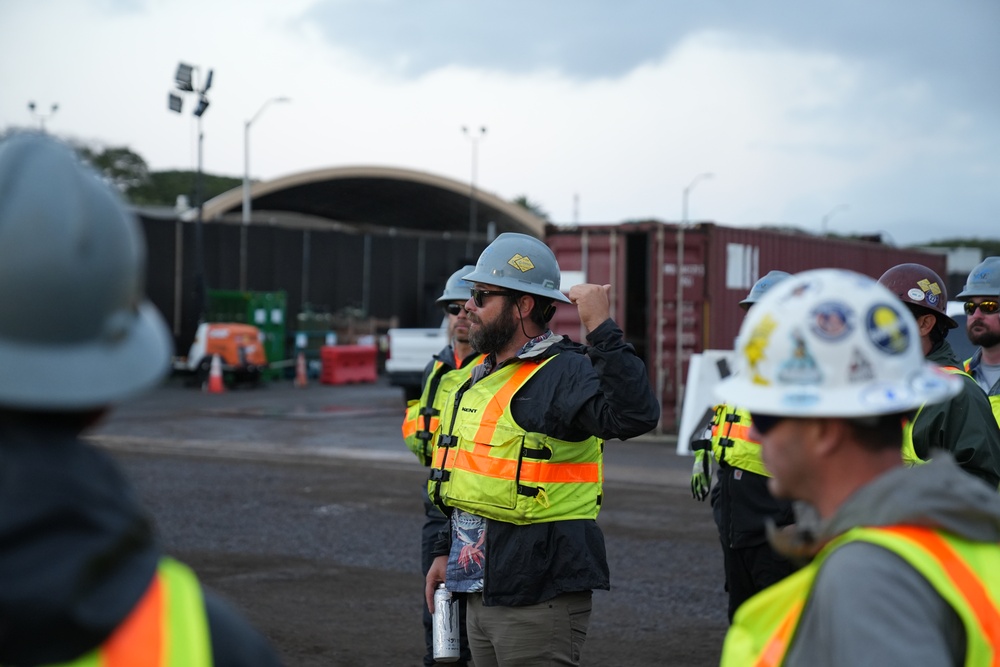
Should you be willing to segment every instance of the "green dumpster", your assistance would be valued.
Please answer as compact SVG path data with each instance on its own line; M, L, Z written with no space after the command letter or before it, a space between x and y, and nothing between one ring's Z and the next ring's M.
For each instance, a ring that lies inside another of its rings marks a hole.
M283 368L288 360L286 348L286 308L287 296L284 291L256 292L233 290L208 290L207 297L206 320L210 322L241 322L257 326L263 334L265 351L270 366L264 377L269 379L277 379L283 376Z

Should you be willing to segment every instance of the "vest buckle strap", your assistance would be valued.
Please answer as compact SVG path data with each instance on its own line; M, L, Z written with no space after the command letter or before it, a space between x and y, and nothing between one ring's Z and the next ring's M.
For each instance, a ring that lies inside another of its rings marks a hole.
M728 448L733 446L734 442L733 440L727 437L719 437L718 444L722 447Z
M731 423L739 423L741 420L740 415L735 413L727 413L725 418L726 422Z
M457 443L458 437L452 434L443 435L439 438L438 445L440 447L446 447L444 448L455 446Z
M430 441L432 437L431 431L424 430L416 431L415 438L422 441Z
M539 460L550 460L552 456L552 449L544 448L533 449L524 447L522 451L524 457Z
M518 484L517 487L517 493L524 496L533 497L537 496L539 493L539 489L535 487L530 487Z
M444 470L437 468L433 468L435 469L431 469L429 477L430 481L445 482L449 480L450 476L450 471Z
M437 409L429 406L425 406L418 411L421 416L427 416L431 417L438 416L441 412Z

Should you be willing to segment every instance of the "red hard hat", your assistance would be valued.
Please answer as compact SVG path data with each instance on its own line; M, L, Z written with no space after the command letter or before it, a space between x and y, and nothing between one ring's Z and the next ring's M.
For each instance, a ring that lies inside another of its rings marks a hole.
M878 282L894 293L901 301L938 316L938 320L950 329L958 326L957 322L947 315L947 305L948 299L945 283L938 274L928 267L914 263L904 263L891 268L882 275Z

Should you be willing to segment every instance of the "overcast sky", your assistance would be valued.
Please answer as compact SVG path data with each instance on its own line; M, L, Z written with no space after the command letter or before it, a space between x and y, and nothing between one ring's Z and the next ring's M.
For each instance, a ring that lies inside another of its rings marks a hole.
M192 96L180 116L166 109L178 61L215 71L204 120L204 171L242 177L244 166L244 125L271 97L286 96L291 102L269 104L250 126L251 176L261 180L329 166L376 165L418 169L468 182L473 170L473 144L460 128L488 128L478 145L477 186L506 199L524 195L547 211L554 222L609 223L639 219L681 220L687 186L689 218L733 226L779 224L842 233L883 233L900 246L956 236L1000 237L1000 0L697 0L40 0L0 1L0 128L44 125L56 134L137 151L154 170L196 168L197 145Z

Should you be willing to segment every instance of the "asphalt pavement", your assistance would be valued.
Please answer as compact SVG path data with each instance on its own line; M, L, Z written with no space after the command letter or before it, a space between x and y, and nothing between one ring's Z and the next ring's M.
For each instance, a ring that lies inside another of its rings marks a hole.
M402 443L400 429L404 407L402 391L383 383L331 386L314 382L301 389L288 380L211 395L175 380L120 406L88 437L119 460L152 518L165 550L192 566L207 586L226 597L272 642L287 666L422 666L423 577L420 571L419 544L423 515L420 491L427 473ZM673 437L652 434L626 442L606 443L605 498L598 521L605 534L613 590L595 592L594 609L582 664L586 667L665 665L704 667L718 664L726 624L721 552L708 504L692 501L689 488L690 457L677 455Z

